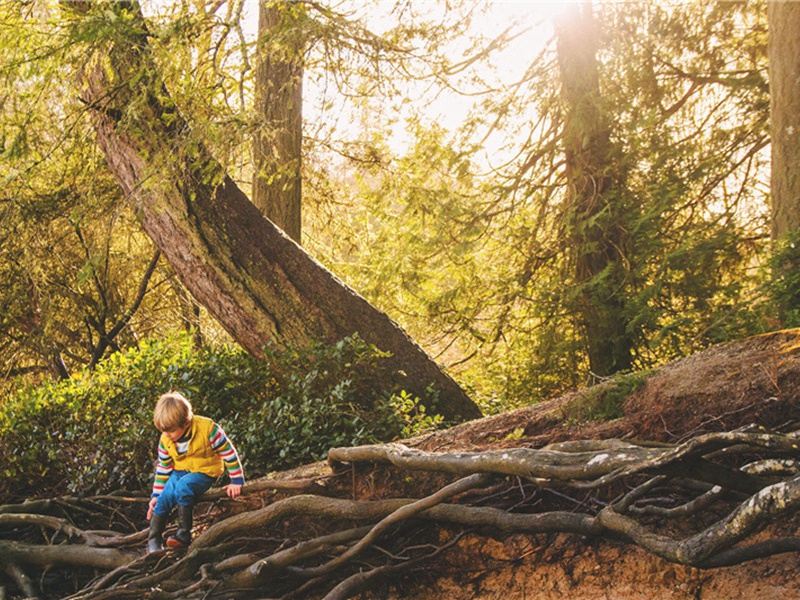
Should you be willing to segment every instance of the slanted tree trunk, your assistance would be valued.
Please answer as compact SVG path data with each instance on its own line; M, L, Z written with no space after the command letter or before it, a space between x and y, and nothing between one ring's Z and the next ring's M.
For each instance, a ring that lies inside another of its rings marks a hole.
M787 1L767 2L769 34L769 66L771 125L771 185L772 207L772 236L775 241L800 228L800 34L800 4Z
M136 2L70 3L82 16L126 12L132 15L118 20L126 25L104 44L97 44L80 77L80 96L89 107L100 148L145 229L189 291L250 354L263 357L265 346L273 342L301 345L317 340L333 343L358 331L363 339L392 354L397 383L413 394L422 395L430 384L440 391L436 412L453 421L480 416L480 411L460 387L393 321L336 278L261 214L192 132L157 73L151 55L145 23Z
M252 190L252 202L276 225L297 243L301 243L301 172L303 45L300 18L304 9L301 3L274 2L269 0L262 0L259 5L259 26L258 63L255 82L256 114L259 121L253 142L254 176Z
M556 23L557 51L565 110L563 141L565 154L567 185L566 234L570 240L573 275L576 286L576 306L592 372L597 375L603 376L630 369L632 364L632 338L626 331L622 284L625 278L624 233L620 166L614 157L614 148L610 138L610 120L601 95L596 54L599 36L590 1L571 5L567 15Z

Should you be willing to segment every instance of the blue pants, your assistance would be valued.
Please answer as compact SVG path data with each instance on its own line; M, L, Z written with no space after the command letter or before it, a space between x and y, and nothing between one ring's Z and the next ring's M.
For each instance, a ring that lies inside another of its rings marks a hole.
M215 479L202 473L186 471L173 470L168 479L162 492L158 498L154 513L161 515L169 515L175 506L194 506L200 496L212 486Z

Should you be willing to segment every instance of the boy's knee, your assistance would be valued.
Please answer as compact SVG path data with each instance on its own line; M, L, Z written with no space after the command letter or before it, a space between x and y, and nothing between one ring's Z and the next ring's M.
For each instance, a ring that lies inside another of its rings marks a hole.
M196 504L198 496L202 494L202 492L198 493L199 489L187 482L182 485L179 485L176 491L175 496L176 504L180 506L191 506Z
M190 487L186 486L181 486L177 491L176 489L175 500L176 504L180 506L187 506L195 504L195 496L194 492Z
M154 514L165 515L169 515L169 514L174 506L169 497L162 494L159 498L153 510Z

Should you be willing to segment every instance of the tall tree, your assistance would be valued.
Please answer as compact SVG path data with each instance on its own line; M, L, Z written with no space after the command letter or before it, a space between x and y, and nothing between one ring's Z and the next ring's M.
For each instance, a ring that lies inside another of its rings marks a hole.
M800 228L800 33L800 3L785 1L772 1L767 3L769 31L769 69L771 124L771 156L772 238L776 241Z
M302 3L261 0L259 4L258 51L255 81L255 111L257 122L255 130L253 149L254 172L252 190L252 202L276 225L299 244L301 240L301 206L302 93L304 37L302 31L304 8Z
M556 25L558 62L561 77L565 116L562 141L565 155L566 201L565 237L569 240L576 290L579 323L584 334L590 369L595 375L605 376L631 368L633 340L627 321L625 302L628 255L627 222L634 218L633 208L625 203L625 179L624 166L611 140L611 118L600 90L598 67L599 29L595 21L591 2L587 0L580 3L572 4Z
M772 150L772 173L770 187L772 198L772 236L775 241L800 228L800 33L800 3L777 0L767 3L767 15L769 22L769 73Z
M589 366L585 312L595 305L613 314L623 346L631 339L633 368L645 368L727 339L760 331L759 316L750 310L753 272L766 233L764 183L767 138L766 33L763 6L750 3L697 3L685 4L596 2L596 26L602 28L594 63L599 83L598 105L577 105L570 111L556 49L550 46L535 57L521 79L495 89L465 123L463 139L420 127L412 154L395 163L378 188L374 172L365 172L365 194L380 217L370 221L370 236L348 273L369 298L391 297L413 331L443 337L438 344L453 360L472 358L461 367L460 378L482 392L514 402L529 402L532 394L543 398L585 381ZM570 201L578 196L568 185L566 138L579 128L596 133L595 145L572 145L570 173L574 180L582 174L575 165L605 147L607 172L597 173L606 193L581 214ZM498 167L493 177L477 176L482 163L474 162L470 144L477 138L503 150L490 156ZM576 266L607 259L609 268L590 280L580 275ZM402 251L403 260L394 270L381 267Z
M99 144L113 173L137 212L144 228L189 290L248 352L261 357L265 346L277 340L297 345L314 340L336 341L355 332L379 348L391 353L398 384L424 399L430 385L439 392L436 411L451 420L475 417L481 413L464 392L398 325L343 284L261 214L192 132L161 80L151 55L146 24L136 2L72 3L76 36L90 28L95 36L92 53L80 77L80 96L90 109Z
M785 327L797 326L800 322L800 280L797 275L800 264L800 249L797 244L800 237L800 145L800 62L797 55L800 50L800 37L797 33L800 22L800 4L783 1L767 2L769 38L768 48L769 66L771 157L770 185L771 199L771 236L773 249L771 279L769 289L776 306L780 323Z

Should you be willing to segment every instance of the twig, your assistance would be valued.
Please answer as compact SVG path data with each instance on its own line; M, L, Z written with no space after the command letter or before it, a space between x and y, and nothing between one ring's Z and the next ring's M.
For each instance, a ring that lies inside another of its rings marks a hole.
M25 572L16 562L5 562L4 560L3 569L5 572L17 585L23 592L27 598L34 599L39 597L34 584L30 577Z
M351 597L364 588L376 579L410 569L430 560L439 554L455 545L463 536L465 532L460 533L430 554L398 564L378 567L366 572L360 572L350 576L342 581L324 596L323 600L344 600Z

